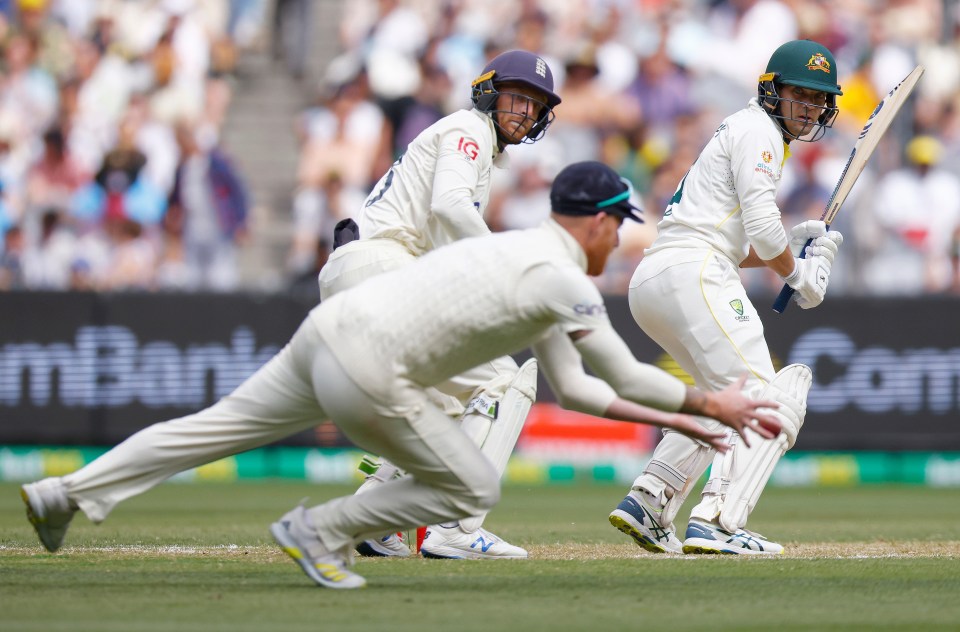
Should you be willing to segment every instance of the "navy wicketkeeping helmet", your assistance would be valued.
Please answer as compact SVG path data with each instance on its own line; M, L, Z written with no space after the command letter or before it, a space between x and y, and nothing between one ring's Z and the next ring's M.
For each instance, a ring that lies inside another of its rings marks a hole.
M488 63L483 72L472 84L472 102L479 111L491 114L502 140L503 132L496 118L496 112L508 112L496 109L501 94L511 95L515 98L530 98L499 88L504 84L518 84L533 88L543 93L545 99L536 121L522 142L534 142L540 139L554 119L553 108L561 102L561 98L554 92L553 74L546 62L539 56L523 50L512 50L500 54Z

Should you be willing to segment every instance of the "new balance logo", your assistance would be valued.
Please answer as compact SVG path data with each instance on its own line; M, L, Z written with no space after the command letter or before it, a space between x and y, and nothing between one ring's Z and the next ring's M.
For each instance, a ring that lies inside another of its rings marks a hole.
M487 542L482 536L479 536L475 542L471 544L471 548L476 548L479 543L480 547L480 550L485 553L489 550L489 549L494 543L494 541Z

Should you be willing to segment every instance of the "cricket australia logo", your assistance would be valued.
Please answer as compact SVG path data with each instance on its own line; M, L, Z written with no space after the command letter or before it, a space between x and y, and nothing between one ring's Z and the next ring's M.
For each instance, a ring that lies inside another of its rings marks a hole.
M739 299L733 299L729 304L734 311L737 315L734 319L740 322L744 322L749 321L750 317L744 314L744 307L742 301Z
M544 60L538 57L536 61L535 71L537 75L542 76L540 77L546 78L546 74L547 66Z
M829 62L823 54L818 52L811 56L806 65L809 70L817 70L825 72L829 74L831 70L831 66Z

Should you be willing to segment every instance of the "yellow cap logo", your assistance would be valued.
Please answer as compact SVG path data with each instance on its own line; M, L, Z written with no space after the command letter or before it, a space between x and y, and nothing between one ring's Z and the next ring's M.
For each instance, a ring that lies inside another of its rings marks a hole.
M809 70L819 70L829 74L831 69L829 62L823 54L818 52L811 56L806 65Z

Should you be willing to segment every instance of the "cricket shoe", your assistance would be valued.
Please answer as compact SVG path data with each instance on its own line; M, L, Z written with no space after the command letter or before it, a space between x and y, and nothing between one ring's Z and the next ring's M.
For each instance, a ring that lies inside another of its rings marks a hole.
M352 560L352 551L329 551L320 541L315 531L309 524L304 507L300 505L280 518L270 526L270 532L277 543L301 568L311 580L321 586L336 589L351 589L364 587L366 582L365 578L347 569Z
M428 558L449 559L524 559L529 556L525 549L510 544L483 528L467 534L457 526L445 527L435 525L428 527L420 549L421 556Z
M770 541L761 535L744 529L740 529L732 533L713 523L692 519L688 524L682 551L687 554L736 554L759 555L774 555L783 553L783 546L775 542Z
M43 545L49 552L55 552L62 546L65 535L73 516L77 509L69 500L65 486L59 477L52 477L21 486L21 496L25 504L28 519L33 526Z
M372 557L407 557L411 555L411 552L401 533L390 534L380 539L375 539L365 540L356 545L356 550L361 556Z
M609 523L633 539L635 543L649 552L658 553L680 553L684 550L682 544L672 531L663 527L659 520L662 510L657 508L645 498L648 494L632 489L609 516Z

